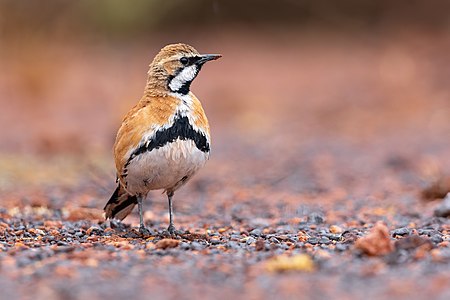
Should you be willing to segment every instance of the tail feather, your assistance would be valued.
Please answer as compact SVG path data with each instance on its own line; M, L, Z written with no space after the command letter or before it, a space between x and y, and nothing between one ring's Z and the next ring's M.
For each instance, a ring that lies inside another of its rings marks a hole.
M123 220L126 216L130 214L134 207L137 203L137 197L129 195L123 188L119 182L119 184L115 191L107 203L104 208L105 214L105 219L112 219Z

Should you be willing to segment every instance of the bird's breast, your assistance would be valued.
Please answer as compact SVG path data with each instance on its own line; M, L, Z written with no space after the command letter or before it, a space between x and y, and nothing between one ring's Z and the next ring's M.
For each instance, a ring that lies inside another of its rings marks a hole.
M188 140L192 141L197 149L203 152L209 152L210 148L210 145L208 133L201 129L193 126L188 116L179 114L178 113L173 117L173 122L169 125L157 127L146 134L138 147L132 151L129 160L130 160L144 152L149 152L162 147L169 143L173 142L178 139L183 140Z
M162 146L140 154L130 161L127 167L127 172L124 179L126 183L126 188L130 193L135 194L139 193L146 194L149 190L164 189L168 189L175 190L190 178L199 169L204 166L209 156L209 151L201 151L197 146L193 140L177 138L173 141L167 143Z

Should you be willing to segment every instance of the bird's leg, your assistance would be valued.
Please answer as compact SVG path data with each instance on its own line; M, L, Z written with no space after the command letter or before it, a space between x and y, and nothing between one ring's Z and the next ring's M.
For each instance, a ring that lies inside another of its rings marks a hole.
M169 225L168 229L167 229L170 234L174 234L175 232L175 227L173 221L173 211L172 202L172 198L174 194L172 191L171 192L167 192L169 208Z
M140 223L139 232L143 235L150 235L150 232L145 226L143 218L143 210L142 203L143 199L142 195L138 195L137 198L139 215L140 219Z

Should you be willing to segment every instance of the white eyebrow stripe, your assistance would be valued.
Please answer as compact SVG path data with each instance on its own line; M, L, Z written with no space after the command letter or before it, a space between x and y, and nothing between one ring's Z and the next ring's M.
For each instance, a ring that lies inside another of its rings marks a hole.
M190 82L196 77L198 70L196 66L195 65L191 65L191 66L185 68L171 80L169 84L169 88L174 92L178 91L185 83Z

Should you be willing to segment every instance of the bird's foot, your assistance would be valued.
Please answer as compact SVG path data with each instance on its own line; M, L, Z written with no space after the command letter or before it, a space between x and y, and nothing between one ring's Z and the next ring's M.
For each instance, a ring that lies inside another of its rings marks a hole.
M174 225L173 227L173 224L170 224L168 228L167 226L167 231L163 232L165 233L165 235L173 237L174 236L181 235L185 233L181 230L176 230Z
M177 230L176 231L175 226L171 225L170 224L166 231L164 231L164 235L169 236L167 237L171 237L180 236L184 234L185 233L181 230Z
M151 232L144 226L140 226L139 229L139 233L143 235L144 236L150 236L151 234Z
M168 228L167 229L167 230L170 235L174 235L176 233L175 226L172 224L170 224Z

